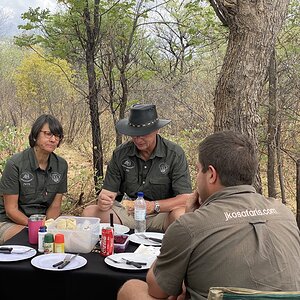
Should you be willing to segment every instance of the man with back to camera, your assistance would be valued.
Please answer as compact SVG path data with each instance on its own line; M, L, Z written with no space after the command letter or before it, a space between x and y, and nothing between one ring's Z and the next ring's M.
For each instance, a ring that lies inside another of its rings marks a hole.
M155 299L182 300L187 299L202 300L207 298L210 287L237 287L268 291L300 291L300 244L299 231L294 214L279 200L271 198L266 198L257 192L252 185L254 180L258 164L257 156L253 145L246 136L236 132L228 131L213 133L201 142L198 149L197 178L197 189L187 203L186 213L172 223L165 234L163 240L159 255L147 273L146 282L134 279L128 281L120 288L117 300L144 299Z
M138 191L142 191L146 200L147 208L147 231L165 231L168 226L177 218L185 212L185 208L186 202L192 191L190 176L187 160L183 149L178 145L160 136L159 129L170 123L170 120L163 119L159 119L157 113L155 104L138 104L131 107L130 111L129 118L120 120L116 125L118 132L131 137L131 140L122 144L115 149L106 171L105 177L102 189L98 197L98 201L97 205L91 205L86 207L82 212L82 216L99 217L102 223L110 222L110 213L113 213L114 223L126 225L130 228L134 229L134 221L133 214L128 212L120 203L120 199L126 193L130 198L135 199Z

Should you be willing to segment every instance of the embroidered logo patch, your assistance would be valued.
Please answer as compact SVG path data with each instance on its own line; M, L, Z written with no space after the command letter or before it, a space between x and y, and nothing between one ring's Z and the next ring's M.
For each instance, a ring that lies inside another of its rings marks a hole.
M123 160L121 165L123 165L121 166L127 169L133 169L135 166L134 162L130 159L128 158L124 160Z
M159 166L160 172L163 174L167 174L167 173L169 169L169 165L168 165L165 163L161 163Z
M58 172L54 172L50 174L51 179L56 183L59 183L61 179L61 174L57 173Z
M26 171L24 172L20 175L20 180L25 183L27 183L31 182L34 178L33 174L29 172Z

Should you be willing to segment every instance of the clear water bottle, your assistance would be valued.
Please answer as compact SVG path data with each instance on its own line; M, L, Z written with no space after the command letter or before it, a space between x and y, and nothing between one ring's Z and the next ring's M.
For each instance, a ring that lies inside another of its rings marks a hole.
M147 231L146 230L146 203L144 199L144 193L142 192L138 192L137 197L137 198L134 202L134 209L135 229L135 233L139 233Z

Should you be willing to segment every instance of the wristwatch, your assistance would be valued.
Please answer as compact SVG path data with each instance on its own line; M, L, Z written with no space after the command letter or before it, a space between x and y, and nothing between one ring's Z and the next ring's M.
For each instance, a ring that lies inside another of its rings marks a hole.
M155 201L154 211L155 213L159 213L160 211L160 206L158 202L159 201Z

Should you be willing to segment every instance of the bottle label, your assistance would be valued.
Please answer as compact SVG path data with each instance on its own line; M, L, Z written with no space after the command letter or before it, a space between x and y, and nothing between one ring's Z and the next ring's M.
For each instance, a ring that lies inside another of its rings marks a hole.
M146 216L146 211L144 210L135 210L135 220L140 221L141 221L145 220Z
M44 243L44 254L49 254L54 252L54 243Z
M46 232L39 232L38 235L38 251L42 253L44 252L44 239Z
M64 250L64 243L55 243L54 247L55 251L55 253L62 253L66 252Z

